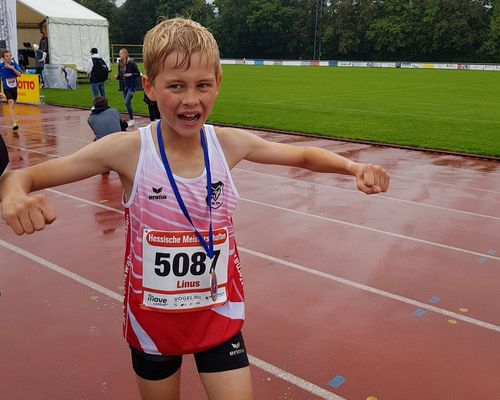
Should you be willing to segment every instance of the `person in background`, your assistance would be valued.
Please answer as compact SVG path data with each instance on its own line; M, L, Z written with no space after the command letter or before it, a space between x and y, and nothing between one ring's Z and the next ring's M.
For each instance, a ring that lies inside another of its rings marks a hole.
M120 58L116 77L119 81L119 90L122 91L129 118L128 125L130 127L135 125L132 104L132 100L136 87L136 79L140 77L140 72L134 60L129 57L128 50L123 47L119 52L119 56Z
M48 43L48 39L45 32L44 31L40 31L41 36L40 34L39 48L41 51L46 53L46 57L45 62L50 65L49 56Z
M149 112L149 117L152 122L156 120L161 119L161 116L158 107L157 102L155 101L150 100L146 93L144 93L144 95L143 102L147 104Z
M9 162L9 157L7 148L2 136L0 134L0 176L2 175L6 168Z
M33 44L33 46L35 57L35 68L36 72L40 77L40 82L42 88L44 85L44 69L47 53L41 50L37 44Z
M23 72L24 73L26 69L26 67L28 63L23 54L19 51L18 52L18 56L17 61L18 59L18 64Z
M90 81L92 89L93 96L94 100L100 93L100 96L105 97L105 87L104 82L108 79L108 75L109 71L108 66L99 54L97 48L90 49L91 57L86 66L86 71L90 76Z
M91 114L88 119L88 123L92 129L95 135L95 141L111 133L122 131L126 131L127 127L127 123L121 117L117 109L109 107L107 99L102 96L96 96L93 102L93 106L91 110Z
M8 50L3 50L1 53L2 62L0 62L0 74L4 93L9 105L9 113L12 123L13 130L18 130L19 127L15 118L15 107L18 95L17 91L18 85L17 78L22 75L22 71L18 64L13 60L11 52Z

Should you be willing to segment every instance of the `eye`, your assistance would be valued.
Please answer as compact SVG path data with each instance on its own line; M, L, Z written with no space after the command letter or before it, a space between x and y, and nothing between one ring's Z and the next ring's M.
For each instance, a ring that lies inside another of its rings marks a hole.
M170 84L168 87L169 89L174 90L180 90L182 89L182 85L179 83L173 83L175 84Z
M211 87L210 83L206 82L202 82L197 85L199 89L207 89Z

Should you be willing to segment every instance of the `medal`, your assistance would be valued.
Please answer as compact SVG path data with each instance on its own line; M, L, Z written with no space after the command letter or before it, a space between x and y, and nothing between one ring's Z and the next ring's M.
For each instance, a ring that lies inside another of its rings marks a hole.
M218 296L217 292L218 288L217 282L217 278L215 270L213 268L210 274L210 287L211 297L214 302L217 300L217 296Z

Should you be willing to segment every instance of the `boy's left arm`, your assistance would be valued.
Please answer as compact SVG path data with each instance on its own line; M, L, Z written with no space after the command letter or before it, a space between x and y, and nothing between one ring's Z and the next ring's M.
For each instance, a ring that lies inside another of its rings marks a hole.
M358 189L367 194L374 194L387 191L390 179L389 174L381 167L376 165L357 163L327 150L315 147L301 147L267 141L247 131L231 128L218 128L218 132L222 131L220 136L224 144L225 154L231 168L243 159L258 163L291 166L308 169L315 172L348 174L355 176Z

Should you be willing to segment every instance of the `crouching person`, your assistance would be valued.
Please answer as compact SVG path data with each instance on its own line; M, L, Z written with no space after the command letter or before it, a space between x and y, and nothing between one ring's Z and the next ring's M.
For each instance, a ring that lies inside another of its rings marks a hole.
M95 135L95 141L111 133L122 131L126 131L127 127L127 123L121 117L117 109L109 107L106 97L98 96L93 100L93 106L91 110L91 114L87 120Z

